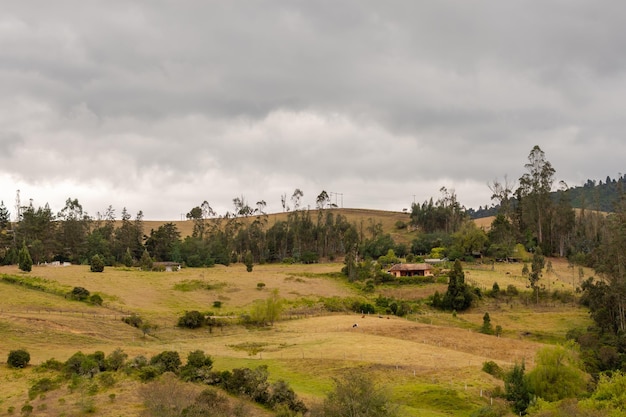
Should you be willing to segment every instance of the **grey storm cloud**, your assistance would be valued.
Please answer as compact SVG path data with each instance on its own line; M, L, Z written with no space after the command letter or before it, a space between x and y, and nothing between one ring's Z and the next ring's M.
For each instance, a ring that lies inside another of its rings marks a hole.
M269 209L279 211L279 197L301 187L310 206L321 190L332 191L350 206L397 210L437 195L441 186L456 190L461 203L471 208L490 203L487 183L498 177L519 178L531 147L539 144L557 171L557 177L574 186L587 180L619 175L625 150L622 99L626 90L626 58L620 51L626 40L623 18L626 7L622 2L544 1L477 2L458 1L275 1L259 2L187 1L61 1L5 1L0 12L0 199L11 203L18 188L39 203L61 207L67 197L78 198L91 213L111 205L143 210L149 218L175 218L206 199L221 211L231 209L232 198L243 195L251 202L266 199Z

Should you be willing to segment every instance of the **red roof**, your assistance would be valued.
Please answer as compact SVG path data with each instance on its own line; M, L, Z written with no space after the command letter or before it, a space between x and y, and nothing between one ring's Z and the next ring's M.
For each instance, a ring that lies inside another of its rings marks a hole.
M420 271L429 270L433 267L429 264L423 263L420 263L416 264L396 264L391 267L389 271Z

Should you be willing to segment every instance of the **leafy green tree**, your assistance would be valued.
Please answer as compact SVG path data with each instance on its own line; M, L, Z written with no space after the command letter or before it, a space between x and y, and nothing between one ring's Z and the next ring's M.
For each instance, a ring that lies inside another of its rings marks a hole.
M498 259L507 259L512 255L516 243L515 238L516 233L512 223L502 214L498 214L491 224L491 227L488 233L489 243L488 253L492 256Z
M591 394L590 398L582 401L582 405L598 410L607 410L611 416L626 415L626 374L622 370L600 375L595 391Z
M4 230L10 227L10 214L3 201L0 201L0 230Z
M483 317L483 324L481 327L480 332L484 334L492 334L494 333L493 328L491 321L490 316L488 312L486 312Z
M384 268L395 264L399 262L399 258L396 255L393 249L389 249L386 255L380 256L378 259L378 263Z
M196 350L189 353L187 357L187 362L180 370L180 378L186 381L202 381L209 378L213 364L212 358L204 353L202 350Z
M25 272L30 272L32 269L33 261L30 255L30 253L24 242L22 247L18 253L18 263L19 269Z
M30 354L26 350L22 349L17 349L19 350L14 350L10 351L7 359L7 363L10 367L15 368L23 368L27 366L30 361Z
M78 351L67 360L64 365L64 370L67 376L78 375L92 377L100 371L99 355L92 354L90 355L86 355L80 351Z
M441 304L444 309L459 311L463 311L471 307L474 297L469 287L465 282L465 275L462 268L461 262L457 259L455 262L453 267L449 274L449 279L448 288L443 297Z
M131 216L124 206L121 216L121 225L114 231L114 254L118 262L122 262L125 255L126 249L130 250L133 259L140 259L144 250L143 239L143 211L138 212L134 221L131 220Z
M177 351L164 351L150 358L150 364L156 366L160 368L162 373L167 372L171 372L175 374L179 373L182 362L179 355Z
M56 228L58 223L55 218L48 204L43 207L35 209L31 204L26 207L21 207L21 214L20 219L15 228L15 241L24 243L29 249L30 256L34 263L39 263L52 260L54 255L58 253L58 241L56 238Z
M105 358L105 369L109 371L116 371L122 369L128 357L128 356L121 348L117 348L112 352Z
M133 259L132 255L129 248L126 248L122 262L126 267L132 267L134 262Z
M153 260L146 249L144 251L140 259L140 266L142 270L146 270L148 271L152 269L153 264Z
M178 326L181 327L192 329L200 328L204 325L206 320L204 315L198 311L193 310L191 311L186 311L183 316L179 318L178 322Z
M528 374L527 378L530 391L535 395L547 401L555 402L566 398L576 398L586 393L590 377L580 367L580 362L574 349L574 345L571 342L564 346L545 347L538 352L535 366Z
M385 389L376 385L364 372L352 371L342 377L334 379L335 388L327 396L322 406L322 412L325 417L392 417L397 415L397 409L392 404L389 392Z
M304 415L308 410L306 406L297 396L293 389L289 385L288 383L283 380L278 380L271 385L270 390L270 395L268 403L273 409L277 409L282 406L287 408L291 413L287 415L292 415L295 413L300 413L300 415Z
M482 254L485 250L488 240L488 236L482 229L478 228L473 221L464 221L461 225L458 231L452 235L454 240L453 246L462 256L471 255L478 253Z
M175 224L170 222L160 226L157 230L151 230L149 238L146 240L145 247L151 255L156 261L179 261L180 259L179 251L181 242L180 237L181 236Z
M105 267L104 258L97 254L91 258L90 267L91 272L103 272Z
M506 374L504 378L505 390L505 399L510 402L515 413L518 414L525 414L531 400L531 393L527 379L525 375L525 365L523 361L521 365L516 363L511 371Z
M270 398L269 387L270 385L267 380L269 375L266 365L262 365L253 370L248 368L236 368L229 372L221 374L223 378L222 385L225 390L231 393L244 396L260 404L267 404Z

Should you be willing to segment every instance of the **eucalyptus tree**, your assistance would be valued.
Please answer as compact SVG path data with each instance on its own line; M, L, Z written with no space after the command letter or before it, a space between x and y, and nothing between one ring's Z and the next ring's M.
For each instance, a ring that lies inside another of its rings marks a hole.
M121 225L115 231L115 237L114 252L116 260L120 262L122 261L127 250L130 250L133 259L140 259L144 251L143 240L143 211L138 212L134 221L131 221L131 216L124 206L121 216Z
M519 180L520 185L516 193L521 209L521 216L522 224L527 225L533 235L537 240L537 244L542 245L544 242L544 232L547 220L551 213L552 205L550 198L550 194L554 179L555 171L550 162L546 160L545 154L538 145L535 145L528 156L528 163L524 165L527 171Z
M163 225L162 225L156 230L151 230L150 235L146 241L145 246L152 258L158 261L180 261L180 253L181 235L175 224L169 222Z
M330 198L328 194L325 190L322 190L320 194L317 196L316 201L316 205L317 209L323 209L328 205L330 204Z
M63 209L57 215L57 220L59 220L58 240L60 248L60 256L64 259L77 263L79 263L85 256L87 248L87 237L89 232L91 220L90 216L84 211L82 206L77 199L68 198Z
M25 243L29 251L34 263L38 263L52 260L57 251L57 247L56 230L57 224L55 216L47 203L44 207L38 207L36 210L31 201L30 206L21 207L21 216L15 228L15 242Z
M303 197L304 193L298 188L296 188L293 193L291 197L291 199L293 206L293 210L297 210L300 206L302 197Z

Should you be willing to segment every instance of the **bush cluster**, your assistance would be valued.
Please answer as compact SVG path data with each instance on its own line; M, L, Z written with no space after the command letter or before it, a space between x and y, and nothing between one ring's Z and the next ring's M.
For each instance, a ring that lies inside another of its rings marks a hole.
M78 351L65 362L49 359L37 368L43 370L55 370L61 373L59 378L44 377L34 381L29 390L29 398L33 399L39 395L59 388L63 379L70 381L69 388L74 389L89 381L88 391L93 394L97 393L99 386L112 387L116 383L115 372L125 371L129 375L136 375L141 381L148 382L164 376L156 385L143 388L144 397L152 397L146 403L150 409L150 401L172 401L177 399L170 397L176 395L175 390L166 390L167 394L157 392L160 385L172 383L172 377L178 387L184 387L184 382L195 382L221 388L234 395L243 397L276 411L281 415L294 415L307 412L307 408L285 381L280 380L269 384L267 366L262 366L256 369L238 368L231 371L216 372L212 370L213 359L199 349L189 353L184 365L177 351L164 351L148 359L141 355L127 361L128 355L119 348L107 355L100 351L88 354ZM224 406L229 402L215 390L207 388L191 403L180 409L188 410L179 415L190 416L213 415L208 411L218 403ZM13 364L27 364L30 357L26 351L14 351L9 355Z
M10 367L17 368L23 368L29 364L30 360L30 355L27 351L22 349L17 349L19 350L14 350L10 351L7 359L7 363Z
M209 327L209 330L212 331L214 327L220 327L224 325L223 322L212 317L213 312L208 312L202 313L196 310L186 311L179 319L177 325L179 327L191 329L195 329L203 327Z

